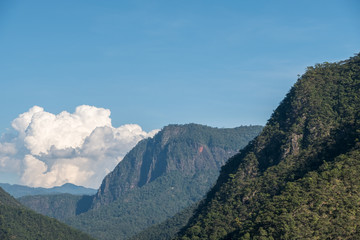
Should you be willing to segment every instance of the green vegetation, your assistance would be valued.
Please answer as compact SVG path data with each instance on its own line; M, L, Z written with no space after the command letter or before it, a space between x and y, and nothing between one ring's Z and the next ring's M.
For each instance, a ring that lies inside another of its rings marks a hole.
M81 196L77 196L69 194L58 194L54 195L45 195L25 196L17 199L20 203L32 209L41 214L56 218L59 220L63 221L68 218L76 215L78 210L78 202L85 197Z
M202 198L206 192L211 186L212 181L217 172L208 172L208 180L203 179L206 173L200 173L196 176L192 178L184 178L180 172L174 172L168 175L163 176L139 189L134 190L129 192L122 197L110 204L97 209L91 210L66 221L70 225L83 231L90 233L95 237L99 239L125 239L139 232L152 225L163 221Z
M216 184L201 203L189 223L180 233L178 238L183 240L192 239L356 239L360 234L360 172L360 54L348 60L337 63L323 63L309 68L293 87L271 117L261 134L237 155L230 159L223 168Z
M70 239L78 240L93 239L88 236L54 219L49 218L36 213L23 207L12 197L0 188L0 239L5 240L12 239L31 240L35 239L42 240L55 240Z
M245 126L229 129L221 129L195 124L188 124L186 125L170 125L165 127L156 135L152 138L141 141L132 149L109 175L104 180L93 202L93 208L108 204L117 199L131 189L141 187L170 172L179 170L185 175L192 176L198 171L220 169L227 159L236 153L242 148L251 140L258 135L262 128L261 126Z
M126 239L150 226L157 224L176 214L176 213L200 200L212 186L218 175L220 167L224 164L226 160L244 146L259 133L262 127L258 126L242 127L231 129L220 129L194 124L186 125L171 125L166 127L153 138L142 141L134 149L130 151L119 165L105 178L99 191L94 200L92 209L66 221L70 225L86 232L99 239Z
M76 202L76 197L68 195L36 196L20 198L22 202L33 209L45 214L62 220L74 227L86 232L99 239L126 239L150 226L161 222L199 201L206 193L214 183L219 173L220 168L230 156L234 155L261 131L261 126L240 127L232 129L220 129L194 124L172 125L166 127L153 138L141 141L129 152L113 171L104 180L96 196L92 198L84 197Z
M176 235L187 223L193 214L199 203L196 203L177 213L177 214L163 222L159 224L154 225L141 232L130 238L130 240L168 240L173 239Z

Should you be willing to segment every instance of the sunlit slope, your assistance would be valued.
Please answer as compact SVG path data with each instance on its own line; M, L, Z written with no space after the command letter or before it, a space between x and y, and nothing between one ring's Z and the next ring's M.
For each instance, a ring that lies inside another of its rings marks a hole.
M360 56L358 55L348 60L337 63L326 63L307 68L306 72L297 82L274 112L261 134L237 155L229 160L222 170L217 182L197 210L191 221L181 233L179 239L346 239L358 237L360 233L360 143Z

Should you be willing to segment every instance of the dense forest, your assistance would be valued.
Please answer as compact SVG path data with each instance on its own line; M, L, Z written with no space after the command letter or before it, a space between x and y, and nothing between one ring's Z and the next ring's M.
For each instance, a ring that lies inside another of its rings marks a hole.
M85 234L66 225L56 220L39 214L25 208L1 188L0 189L0 239L5 240L15 239L28 240L32 240L36 239L41 240L61 240L65 239L82 240L93 239Z
M360 142L360 54L347 60L335 63L323 63L308 68L305 74L301 76L272 115L261 134L238 154L230 159L222 169L216 184L200 204L192 218L179 235L177 239L346 239L354 239L360 236Z
M21 197L17 199L20 203L37 212L44 215L55 218L61 221L74 216L81 212L81 207L80 209L81 202L85 199L89 199L89 196L80 196L69 194L49 194L47 195L30 195Z
M128 240L169 240L175 237L178 232L185 226L191 217L198 206L198 202L184 209L173 216L162 222L154 225L137 234Z

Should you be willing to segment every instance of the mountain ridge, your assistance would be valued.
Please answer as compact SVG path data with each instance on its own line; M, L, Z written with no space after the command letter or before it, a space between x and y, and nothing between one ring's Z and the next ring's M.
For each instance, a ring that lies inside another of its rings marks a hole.
M356 236L356 228L360 226L357 211L345 205L343 216L335 214L333 208L343 205L342 201L353 201L347 193L348 189L355 199L360 199L357 188L348 188L349 180L345 178L347 172L354 178L353 183L360 184L355 174L359 160L360 110L360 55L356 56L337 63L325 63L309 67L304 75L297 81L272 115L260 135L252 141L238 154L230 159L222 168L217 182L200 205L186 227L180 232L179 239L264 239L343 238ZM332 188L324 187L332 182L340 182L343 187L337 187L338 191L344 193L344 197L333 199L323 208L312 206L326 196L337 195ZM339 228L348 216L352 219L347 227L349 231ZM336 173L336 165L344 167ZM326 218L336 217L336 220L329 222ZM319 195L312 195L312 191L316 191ZM311 219L317 219L316 225ZM306 212L298 211L307 208ZM322 177L328 173L327 179ZM352 168L348 162L353 162ZM311 181L316 178L318 182Z
M82 186L78 186L74 184L70 183L66 183L60 186L56 186L51 188L33 187L23 186L25 185L12 184L4 183L0 183L0 187L1 187L7 192L14 197L17 198L29 195L38 195L57 194L66 193L76 195L91 195L95 194L97 190L95 189L87 188Z
M142 186L154 180L158 177L171 171L178 170L186 174L193 175L197 170L212 169L219 169L226 159L232 155L236 153L235 149L239 149L242 144L255 136L251 131L257 131L262 128L259 126L248 126L233 128L214 128L202 125L196 124L177 125L173 124L165 127L151 139L143 140L125 156L121 163L116 166L114 170L105 177L96 195L93 203L93 207L104 204L108 204L122 194L131 189ZM229 143L228 146L222 143L226 141ZM185 153L180 148L186 149ZM193 139L198 139L195 143ZM226 136L230 139L225 140Z

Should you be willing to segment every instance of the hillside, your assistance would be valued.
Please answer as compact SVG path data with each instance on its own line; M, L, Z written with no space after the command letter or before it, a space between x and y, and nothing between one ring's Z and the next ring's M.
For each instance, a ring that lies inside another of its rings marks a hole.
M203 198L206 193L214 183L219 173L220 168L230 156L234 155L261 131L262 126L252 126L229 129L220 129L194 124L185 125L170 125L165 127L154 137L139 142L124 158L113 171L104 180L98 192L93 198L85 197L74 203L74 197L63 198L59 195L49 196L33 196L21 198L22 202L36 211L58 218L73 226L86 232L99 239L125 239L141 231L147 227L161 222Z
M41 215L25 208L1 188L0 189L0 239L4 240L11 239L34 240L32 239L45 240L55 240L70 239L78 240L93 239L77 230L73 229L58 221Z
M14 197L17 198L30 195L38 195L57 194L66 193L76 195L93 195L97 192L96 191L95 189L87 188L81 186L77 186L73 184L69 183L67 183L61 186L57 186L52 188L45 188L37 187L37 188L20 185L15 184L13 185L5 183L0 183L0 187Z
M170 125L164 128L153 138L142 141L124 157L123 161L105 178L93 202L92 207L89 211L67 220L66 222L75 227L91 234L95 237L103 239L125 239L141 231L147 227L161 222L203 198L218 176L219 170L226 160L244 146L260 132L262 127L258 126L242 127L231 129L220 129L194 124L185 125Z
M174 238L177 234L187 223L194 213L199 204L196 203L184 209L173 216L158 224L156 224L144 230L130 238L129 240L170 240Z
M348 60L337 63L318 64L314 67L309 67L304 75L297 82L274 112L261 134L238 154L230 159L222 169L216 184L207 195L188 224L180 233L179 239L346 239L354 239L360 235L360 142L360 56L358 55Z
M47 195L30 195L22 197L17 199L20 203L31 209L32 209L41 214L58 219L58 220L63 221L68 218L76 215L82 212L80 206L84 199L88 199L92 197L88 196L82 196L67 194L49 194Z

